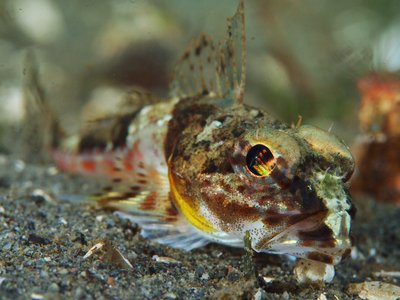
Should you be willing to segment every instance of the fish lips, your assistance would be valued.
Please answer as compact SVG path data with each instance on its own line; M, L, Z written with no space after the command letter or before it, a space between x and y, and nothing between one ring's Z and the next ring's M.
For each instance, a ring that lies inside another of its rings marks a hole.
M253 246L256 251L279 254L286 254L321 262L329 264L337 264L350 252L351 244L347 228L344 226L336 233L327 224L330 214L328 210L324 210L309 214L296 216L300 221L295 222L273 236L261 240ZM290 216L282 214L281 218L294 219L294 215ZM345 221L346 215L337 217L342 220L341 222Z

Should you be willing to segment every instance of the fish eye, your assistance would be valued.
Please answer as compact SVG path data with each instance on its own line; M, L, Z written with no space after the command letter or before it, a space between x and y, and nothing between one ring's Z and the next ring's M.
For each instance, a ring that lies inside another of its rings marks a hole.
M265 177L271 174L272 171L276 165L275 159L272 153L268 147L262 144L257 144L252 147L248 152L246 156L246 164L249 171L254 175L260 177Z

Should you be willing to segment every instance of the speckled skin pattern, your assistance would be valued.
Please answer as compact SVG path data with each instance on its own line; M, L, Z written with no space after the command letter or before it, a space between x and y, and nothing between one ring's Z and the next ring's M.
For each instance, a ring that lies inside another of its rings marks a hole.
M141 191L152 191L139 208L149 212L163 206L168 213L165 220L175 222L177 211L202 235L208 239L231 246L242 247L246 233L250 234L252 248L257 251L292 255L329 264L337 264L349 251L351 246L350 235L351 219L355 213L345 183L350 177L354 167L353 159L347 147L333 135L318 128L306 125L291 127L271 118L267 113L243 104L238 104L229 99L220 99L207 95L146 105L130 116L124 127L116 121L109 123L111 127L118 126L119 130L106 129L117 134L107 142L96 130L86 133L82 138L75 153L64 154L55 160L66 171L98 175L104 174L111 178L114 186L106 187L105 191L122 189L116 184L127 183L132 192L103 200L104 204L134 197ZM250 171L245 158L252 147L260 144L266 146L272 152L275 165L271 173L266 176L257 176ZM166 179L169 197L163 198L158 188L149 186L155 181L146 174ZM99 145L107 145L108 150L98 152ZM118 116L123 121L129 117ZM144 170L153 170L149 174Z
M354 165L352 155L342 141L329 132L307 125L288 126L274 119L266 112L245 105L246 41L244 11L244 1L239 1L237 12L228 22L226 39L217 45L204 35L193 41L178 63L171 87L171 99L155 103L150 103L124 114L105 119L86 131L72 154L58 156L58 164L63 170L108 175L112 184L104 188L97 199L101 205L124 211L142 227L142 235L173 247L190 250L213 241L236 247L251 247L254 251L291 255L308 260L308 264L300 263L296 269L301 281L331 281L334 274L334 265L350 252L351 242L350 236L351 222L355 210L351 203L346 183L353 173Z
M303 126L292 128L273 119L266 113L244 105L231 104L229 100L182 99L175 107L166 139L165 155L168 163L171 184L176 187L175 204L179 209L182 198L190 208L180 209L190 223L216 241L232 245L241 246L246 231L250 232L252 248L257 251L289 254L331 264L337 264L344 255L348 254L351 244L349 236L351 219L354 212L345 184L353 172L354 165L352 157L346 146L331 134L315 127ZM276 161L276 165L271 174L265 177L254 176L246 166L246 155L250 148L257 144L263 144L269 147ZM181 197L180 201L176 201L177 195Z

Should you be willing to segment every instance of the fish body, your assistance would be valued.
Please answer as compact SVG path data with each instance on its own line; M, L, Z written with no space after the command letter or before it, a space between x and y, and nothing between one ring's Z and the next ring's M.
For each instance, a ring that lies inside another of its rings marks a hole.
M169 100L143 105L126 113L96 121L75 142L74 149L66 151L59 147L53 151L54 160L62 170L99 176L108 180L108 185L93 198L102 206L116 208L121 216L129 218L141 226L143 236L174 247L189 250L203 246L211 241L243 248L245 236L249 237L251 248L255 251L290 255L335 266L351 250L350 227L354 211L345 183L351 176L354 166L353 158L346 145L332 134L312 126L289 126L273 118L266 112L244 104L246 60L243 0L241 0L236 14L228 20L227 39L216 45L206 34L195 39L182 56L175 71Z
M371 195L378 201L386 202L400 205L400 158L399 154L400 140L400 82L396 75L388 73L382 74L375 73L359 80L358 85L361 97L360 106L358 116L361 131L357 138L353 148L358 167L356 174L353 178L352 183L352 190L354 194L363 195Z

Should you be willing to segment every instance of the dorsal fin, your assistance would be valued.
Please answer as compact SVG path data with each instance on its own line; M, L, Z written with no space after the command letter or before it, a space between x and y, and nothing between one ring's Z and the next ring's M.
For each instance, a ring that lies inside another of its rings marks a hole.
M133 88L129 91L119 100L112 106L115 107L114 111L110 111L110 105L96 112L96 107L101 107L101 103L90 103L85 106L84 110L88 112L83 119L83 125L80 130L80 137L78 147L78 152L85 152L95 150L100 150L121 148L125 146L129 126L136 117L143 107L163 101L148 92L140 88Z
M33 50L29 50L25 58L24 67L23 94L25 113L25 117L21 126L21 135L17 146L20 156L25 159L31 161L47 161L49 158L47 154L52 149L58 147L61 139L65 136L65 132L61 127L60 123L49 102L44 88L40 79L39 63Z
M216 46L209 36L202 34L192 41L179 60L173 74L173 80L170 87L172 95L179 98L196 96L200 95L214 97L228 98L232 99L237 103L242 103L245 89L246 69L246 42L244 8L244 1L240 0L237 10L234 16L227 19L227 31L225 39Z

